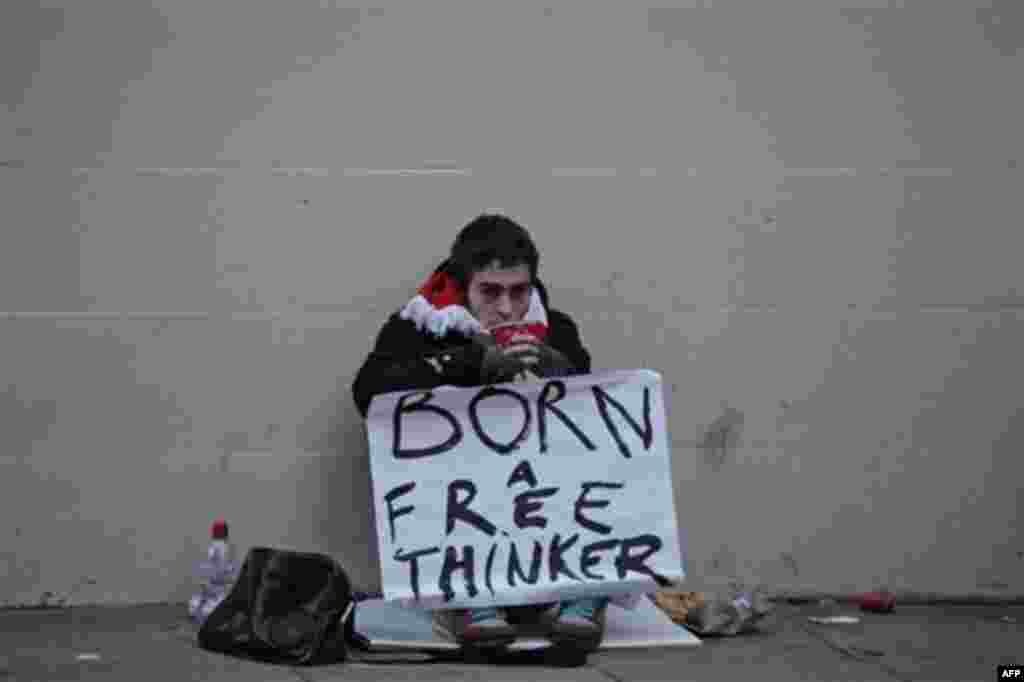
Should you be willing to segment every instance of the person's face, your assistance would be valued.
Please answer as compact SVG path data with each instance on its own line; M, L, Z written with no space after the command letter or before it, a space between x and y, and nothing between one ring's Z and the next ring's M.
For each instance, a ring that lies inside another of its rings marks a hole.
M486 329L498 324L520 321L524 318L529 307L530 296L532 289L529 266L525 264L512 267L502 268L496 260L488 268L473 273L468 284L467 296L470 311Z

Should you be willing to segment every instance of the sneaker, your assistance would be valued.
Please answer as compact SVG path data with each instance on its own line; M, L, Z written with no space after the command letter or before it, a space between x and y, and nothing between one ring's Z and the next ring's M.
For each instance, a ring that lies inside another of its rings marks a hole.
M564 603L559 611L558 618L553 624L550 637L553 643L587 651L594 651L599 647L604 635L608 600L601 598L595 599L583 599Z
M442 610L435 611L433 617L433 628L435 633L447 640L456 642L461 645L478 646L502 646L513 643L516 638L516 630L506 620L502 613L496 608Z

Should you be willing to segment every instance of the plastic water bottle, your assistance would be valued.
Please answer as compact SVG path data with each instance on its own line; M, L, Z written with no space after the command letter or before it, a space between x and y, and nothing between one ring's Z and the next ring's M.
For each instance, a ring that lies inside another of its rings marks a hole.
M228 594L236 578L236 567L233 548L228 538L228 525L223 519L217 519L211 526L211 541L204 561L199 564L197 574L200 584L200 591L191 598L189 604L189 615L197 624L202 624L206 619Z

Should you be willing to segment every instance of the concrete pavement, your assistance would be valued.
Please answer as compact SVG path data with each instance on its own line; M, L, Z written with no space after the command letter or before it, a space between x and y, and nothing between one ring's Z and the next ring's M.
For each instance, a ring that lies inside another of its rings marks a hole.
M84 607L61 610L0 610L0 680L35 681L90 680L155 682L185 680L268 682L325 682L333 680L405 680L427 682L446 680L616 681L691 680L916 680L994 681L997 664L1024 663L1024 606L900 606L891 614L868 614L845 608L840 611L862 618L857 625L827 626L809 624L807 616L817 614L817 607L782 604L763 623L761 634L725 639L704 639L703 647L600 652L581 665L556 665L526 658L503 664L418 661L416 655L390 656L376 663L357 662L317 667L288 667L241 660L200 650L195 644L194 630L184 618L185 605L118 607Z

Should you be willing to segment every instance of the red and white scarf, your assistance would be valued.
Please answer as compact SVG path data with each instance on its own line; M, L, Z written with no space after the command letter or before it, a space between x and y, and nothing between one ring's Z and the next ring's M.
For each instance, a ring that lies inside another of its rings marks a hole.
M426 330L441 339L452 330L468 336L486 331L468 309L465 293L454 278L439 269L432 274L400 312L400 318L412 321L420 331ZM548 317L537 288L533 287L531 291L529 307L522 321L528 328L529 333L541 340L545 339L548 328Z

